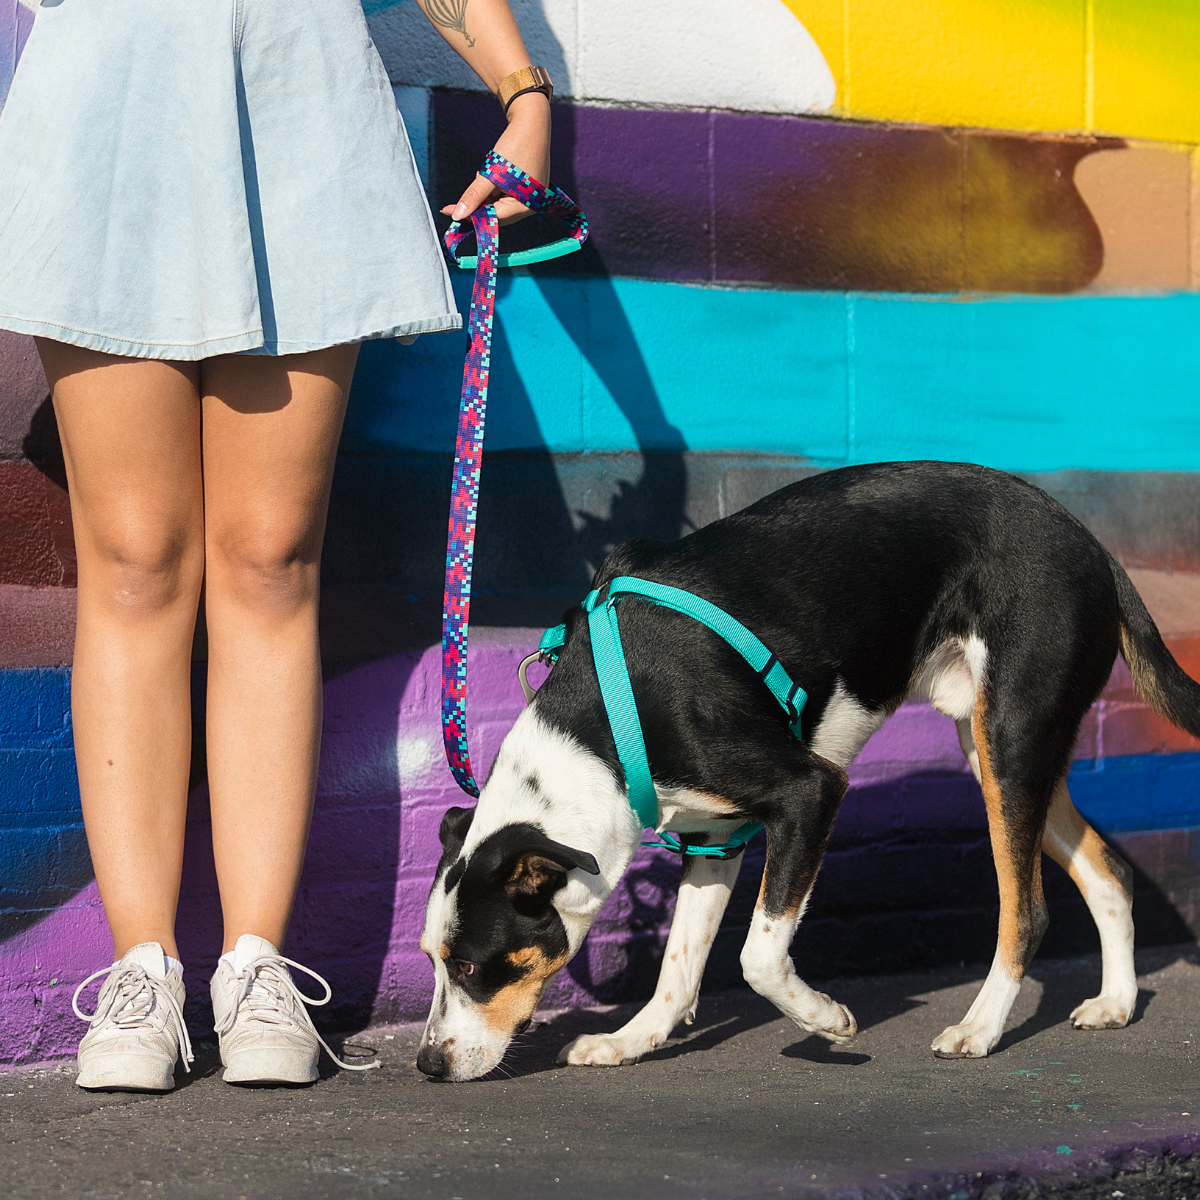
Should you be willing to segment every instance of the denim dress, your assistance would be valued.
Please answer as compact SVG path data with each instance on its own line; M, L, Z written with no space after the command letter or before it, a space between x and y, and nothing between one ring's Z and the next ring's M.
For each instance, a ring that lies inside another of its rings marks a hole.
M389 81L368 31L360 0L42 0L0 119L0 327L120 355L189 361L232 352L288 354L381 337L401 337L461 327L441 248Z

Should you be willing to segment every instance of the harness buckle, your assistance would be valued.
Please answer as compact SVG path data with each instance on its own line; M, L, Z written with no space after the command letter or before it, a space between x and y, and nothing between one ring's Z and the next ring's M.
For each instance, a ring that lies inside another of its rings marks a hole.
M787 696L787 710L791 725L795 725L800 719L800 711L795 703L795 696L800 690L799 684L794 682Z

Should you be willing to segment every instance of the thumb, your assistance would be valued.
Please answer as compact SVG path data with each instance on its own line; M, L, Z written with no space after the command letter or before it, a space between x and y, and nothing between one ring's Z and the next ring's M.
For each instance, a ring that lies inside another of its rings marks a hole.
M479 207L488 201L496 191L493 184L478 174L471 184L462 195L451 214L453 220L460 221L466 218Z

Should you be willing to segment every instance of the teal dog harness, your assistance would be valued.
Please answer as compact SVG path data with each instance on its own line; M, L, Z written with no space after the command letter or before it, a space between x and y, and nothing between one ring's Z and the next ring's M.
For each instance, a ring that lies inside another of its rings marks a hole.
M622 597L635 596L690 617L716 633L747 661L783 708L795 738L801 738L801 715L807 696L774 655L753 633L721 608L688 591L636 577L619 576L604 589L591 591L581 605L587 616L595 666L608 719L626 779L630 806L644 827L653 831L659 822L658 799L650 771L645 744L620 637L617 606ZM763 828L760 822L749 822L740 826L723 846L684 843L668 832L659 840L643 844L689 855L728 858L740 853L747 841ZM547 629L540 642L537 657L554 663L566 640L565 624ZM606 590L606 600L601 601L601 591Z

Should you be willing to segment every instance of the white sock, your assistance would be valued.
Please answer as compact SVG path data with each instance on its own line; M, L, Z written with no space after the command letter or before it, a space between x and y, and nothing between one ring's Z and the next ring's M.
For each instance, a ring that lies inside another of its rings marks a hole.
M183 965L179 960L164 954L165 965L168 973L174 970L182 979L183 971Z

